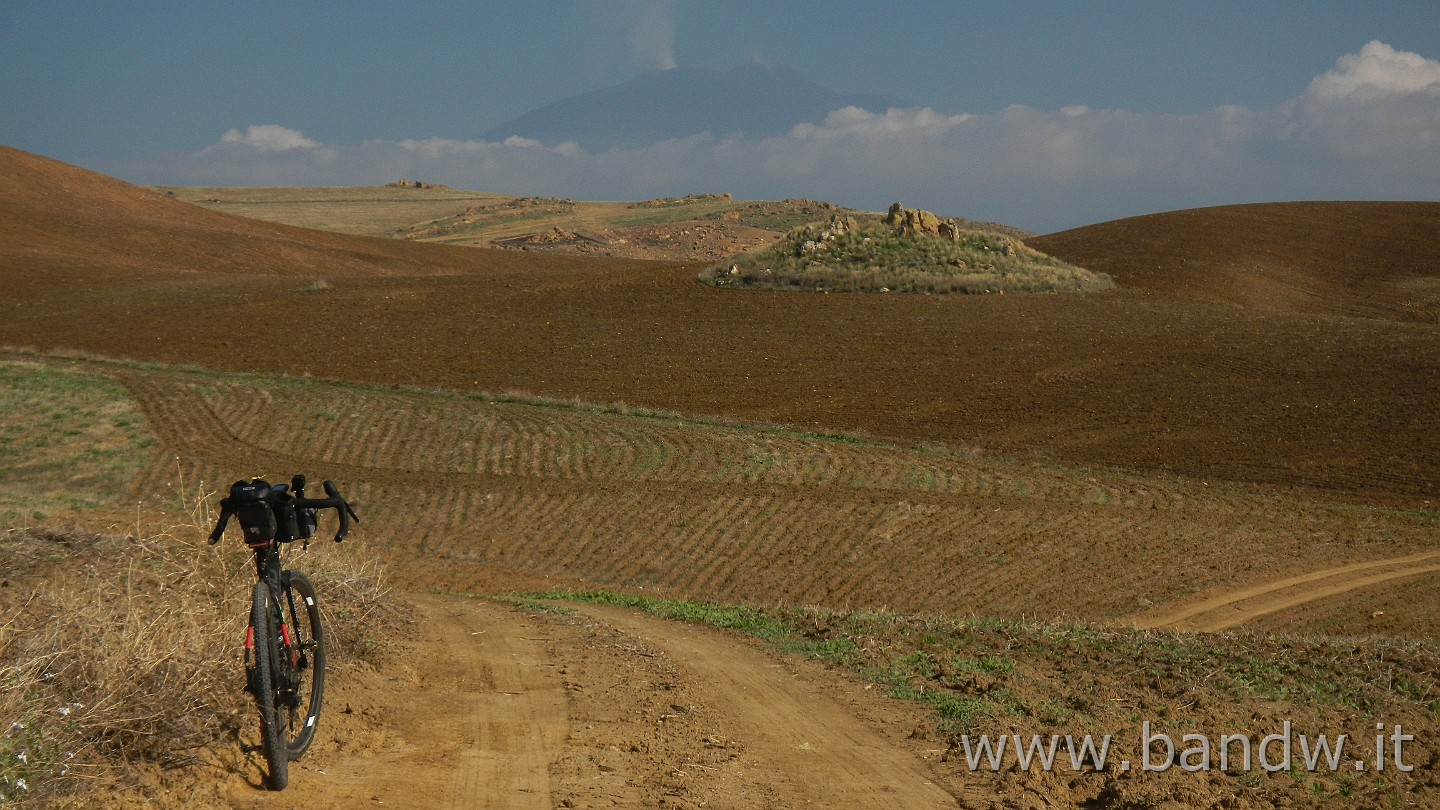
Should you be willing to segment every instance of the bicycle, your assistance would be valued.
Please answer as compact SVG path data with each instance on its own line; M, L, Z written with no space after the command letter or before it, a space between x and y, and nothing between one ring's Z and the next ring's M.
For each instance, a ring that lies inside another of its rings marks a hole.
M247 691L255 697L261 718L262 750L268 766L268 788L282 791L288 783L288 763L303 755L313 740L323 699L325 661L324 634L314 587L304 574L281 567L281 546L302 539L306 548L316 529L318 510L335 508L340 522L334 541L342 542L357 515L332 481L322 483L328 498L305 498L306 477L296 474L289 485L269 483L261 479L235 482L221 502L221 513L208 541L213 545L221 539L232 516L239 518L247 546L253 551L258 582L254 585L244 648Z

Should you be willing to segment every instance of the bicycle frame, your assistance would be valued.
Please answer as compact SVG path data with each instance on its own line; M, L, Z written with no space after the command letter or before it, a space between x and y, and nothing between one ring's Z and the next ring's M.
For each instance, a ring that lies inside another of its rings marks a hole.
M285 663L275 661L275 670L285 687L281 694L289 707L294 701L293 669L304 663L310 642L303 638L303 629L297 624L289 622L286 618L298 615L293 591L288 587L287 576L289 572L283 569L281 562L280 543L273 541L253 548L257 580L265 584L270 594L271 611L282 646L292 652L291 659ZM254 652L253 628L247 628L246 648L247 655ZM251 663L247 657L247 665Z
M306 547L316 528L316 512L321 509L336 509L340 525L333 539L343 541L355 513L331 481L324 481L327 499L305 498L305 476L296 475L290 486L269 484L261 479L235 482L228 497L221 500L221 516L209 538L212 544L220 540L231 517L239 516L247 545L252 551L257 580L251 591L251 611L244 644L247 688L255 698L261 715L261 746L270 769L268 782L271 789L282 790L288 782L288 761L302 756L313 738L323 700L324 661L323 625L313 585L303 573L286 570L282 564L282 545L304 539Z

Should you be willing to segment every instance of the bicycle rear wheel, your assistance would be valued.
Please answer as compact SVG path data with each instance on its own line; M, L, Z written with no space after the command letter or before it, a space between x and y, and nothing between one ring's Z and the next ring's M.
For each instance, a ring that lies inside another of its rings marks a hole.
M282 576L284 595L282 605L287 632L282 633L281 642L285 647L284 665L287 678L282 696L284 725L281 729L289 759L297 759L304 754L313 740L322 705L325 669L324 634L315 590L306 575L288 570Z
M278 606L273 604L269 587L263 582L257 582L252 591L252 607L250 617L253 659L249 675L250 688L256 700L261 719L262 750L268 766L267 786L273 790L283 790L288 783L288 754L282 734L284 713L278 699L279 671Z

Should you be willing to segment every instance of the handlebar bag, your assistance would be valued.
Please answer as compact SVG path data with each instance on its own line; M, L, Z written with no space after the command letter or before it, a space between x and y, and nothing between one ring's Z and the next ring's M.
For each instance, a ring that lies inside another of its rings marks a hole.
M274 510L271 505L275 498L272 487L266 482L260 479L255 479L250 482L237 481L231 488L229 500L236 516L240 521L247 545L258 546L267 544L276 539L279 528Z
M302 536L298 526L297 513L293 500L288 494L280 494L273 499L272 508L277 524L275 539L283 543L292 542Z

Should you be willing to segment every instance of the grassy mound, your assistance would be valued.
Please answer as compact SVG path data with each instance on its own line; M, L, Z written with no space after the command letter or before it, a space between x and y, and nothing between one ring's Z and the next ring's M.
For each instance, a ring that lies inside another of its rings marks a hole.
M793 229L775 244L706 269L699 278L716 287L869 292L957 293L1076 292L1112 288L1111 278L1066 263L1026 246L1020 239L996 232L966 229L927 212L901 209L897 205L884 221L865 222L836 214L826 223L816 223Z

